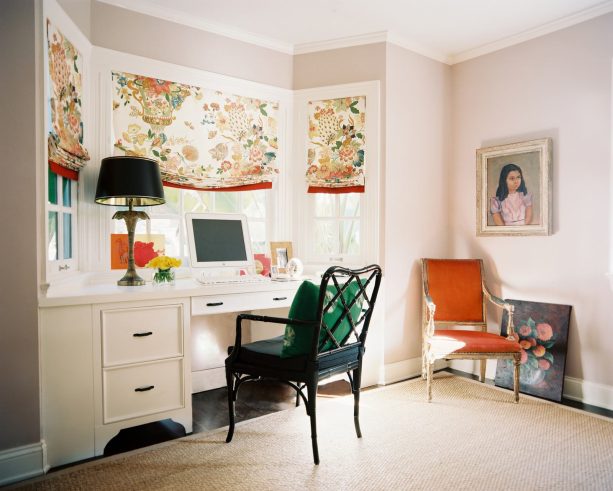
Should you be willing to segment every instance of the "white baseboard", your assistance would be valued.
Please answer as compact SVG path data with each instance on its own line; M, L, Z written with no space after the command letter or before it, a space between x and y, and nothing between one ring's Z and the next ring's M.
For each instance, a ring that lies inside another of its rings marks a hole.
M613 410L613 387L567 376L564 379L563 397L572 400L610 410ZM471 360L453 360L451 367L467 373L478 375L478 363ZM486 374L486 378L495 379L496 364L496 360L488 360Z
M385 385L397 382L421 375L421 367L422 361L421 357L414 358L384 365L383 384ZM434 370L446 368L448 364L445 360L436 360L434 364Z
M0 486L6 485L45 474L44 473L44 442L37 443L0 451Z
M613 387L567 376L564 380L564 397L587 404L611 410L613 410Z

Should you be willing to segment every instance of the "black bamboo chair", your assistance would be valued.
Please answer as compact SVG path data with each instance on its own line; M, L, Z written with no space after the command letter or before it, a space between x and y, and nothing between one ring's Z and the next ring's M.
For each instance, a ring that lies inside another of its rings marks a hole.
M365 343L382 276L381 268L377 265L371 265L361 269L353 270L336 266L331 267L323 274L320 286L305 283L301 286L290 309L290 314L302 309L302 318L284 318L245 314L237 316L235 345L229 348L229 355L225 362L228 393L229 415L229 427L226 442L232 441L235 425L235 403L238 391L243 383L263 379L273 379L287 384L296 390L296 407L303 400L310 420L313 455L315 464L319 464L316 424L316 395L319 381L334 375L347 373L354 399L354 424L358 438L362 437L359 421L359 403L362 361L365 350ZM305 353L287 357L284 352L284 336L241 345L241 324L245 320L286 324L285 348L287 348L288 329L293 333L290 338L306 337L307 343ZM315 293L311 297L315 299L310 313L304 312L308 300L298 298L301 289L315 288Z

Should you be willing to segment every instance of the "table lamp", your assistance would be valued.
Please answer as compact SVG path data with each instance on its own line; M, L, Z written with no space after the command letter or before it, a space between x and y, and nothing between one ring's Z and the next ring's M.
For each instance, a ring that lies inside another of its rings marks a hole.
M148 206L164 204L165 200L159 167L155 160L148 158L133 156L113 156L102 159L95 196L95 202L103 205L122 206L128 206L128 211L118 211L113 215L113 219L124 219L128 232L128 266L126 274L116 283L121 286L133 286L144 285L145 281L136 273L134 257L134 239L136 224L139 219L149 219L148 215L141 211L134 211L132 207Z

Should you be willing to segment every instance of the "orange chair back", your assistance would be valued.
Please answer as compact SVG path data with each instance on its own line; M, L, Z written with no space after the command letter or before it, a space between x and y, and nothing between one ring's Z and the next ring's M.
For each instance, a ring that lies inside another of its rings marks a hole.
M425 273L424 281L427 281L430 296L436 305L435 322L480 323L485 322L484 315L482 283L482 269L481 260L424 259Z

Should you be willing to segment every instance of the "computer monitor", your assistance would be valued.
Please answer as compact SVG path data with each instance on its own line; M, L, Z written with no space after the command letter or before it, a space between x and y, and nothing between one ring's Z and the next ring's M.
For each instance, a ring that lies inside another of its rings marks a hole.
M188 213L185 215L189 248L190 264L192 268L245 268L253 265L253 258L251 250L251 243L248 224L246 216L241 214L209 213Z

